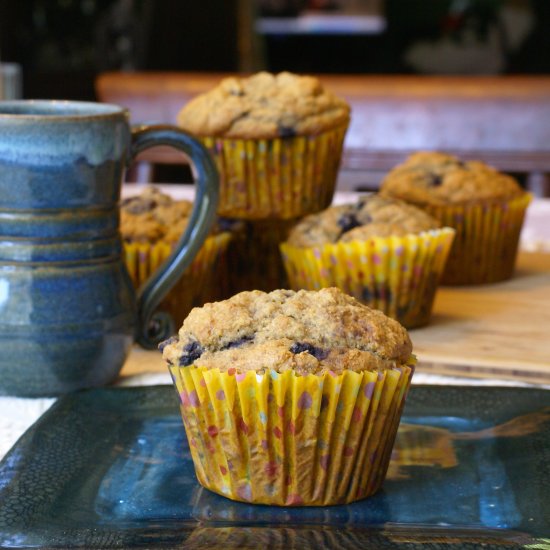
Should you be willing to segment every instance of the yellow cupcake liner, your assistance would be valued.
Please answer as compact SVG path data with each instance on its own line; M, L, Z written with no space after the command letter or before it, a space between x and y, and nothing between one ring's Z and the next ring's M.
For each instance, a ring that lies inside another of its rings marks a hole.
M170 312L176 326L180 326L191 309L206 302L221 299L220 293L220 285L216 275L223 275L217 268L218 264L222 261L232 236L230 232L223 232L218 234L207 237L202 246L190 265L164 299L159 308ZM161 241L153 244L145 243L124 243L124 258L127 269L136 288L145 282L171 254L174 244Z
M456 230L455 238L442 279L443 284L459 285L493 283L511 278L514 270L520 234L526 210L533 197L527 192L520 196L503 202L491 202L450 206L423 206L423 209L441 221L441 223Z
M288 219L319 211L325 208L332 202L347 124L324 132L318 135L270 139L229 139L205 137L201 139L212 155L220 172L220 195L217 214L226 217L244 219L262 219L267 218Z
M184 367L170 366L170 371L181 402L181 412L198 480L205 488L237 501L284 506L320 506L351 502L370 496L380 488L385 476L406 396L414 369L412 363L381 372L355 372L347 370L340 374L298 376L292 371L258 373L251 371L241 374L230 368L225 372L192 366Z
M374 237L366 241L358 241L331 243L316 247L302 248L283 243L280 248L290 284L294 290L304 289L315 290L326 287L337 287L369 306L380 310L408 328L422 326L429 322L436 290L453 241L454 230L449 227L414 235L383 237Z

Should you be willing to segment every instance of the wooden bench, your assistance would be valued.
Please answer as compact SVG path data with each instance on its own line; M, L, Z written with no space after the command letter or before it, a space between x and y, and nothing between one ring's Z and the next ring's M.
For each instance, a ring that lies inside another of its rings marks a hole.
M346 137L338 187L342 189L376 188L383 174L405 158L411 152L419 150L442 150L467 158L482 160L504 171L527 175L526 183L537 195L546 196L550 194L550 78L545 76L459 77L344 75L319 75L325 86L349 101L352 109L352 120ZM190 98L212 87L225 75L218 73L158 73L152 72L120 73L101 73L96 80L97 100L123 105L130 109L132 123L155 122L174 123L179 110ZM166 148L147 152L141 160L156 163L181 162L182 156Z

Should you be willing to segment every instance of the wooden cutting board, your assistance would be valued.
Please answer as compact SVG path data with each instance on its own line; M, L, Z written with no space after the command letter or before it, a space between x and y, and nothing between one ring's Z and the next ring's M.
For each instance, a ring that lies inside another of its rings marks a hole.
M550 254L524 252L519 254L516 272L513 279L502 283L472 287L442 287L437 294L430 326L409 331L419 360L418 372L489 378L521 380L527 382L550 384Z
M550 384L550 254L524 252L519 255L516 273L513 279L502 283L472 287L442 287L438 290L430 326L410 331L418 361L417 372L448 375L523 381L534 383ZM168 373L159 352L141 350L136 345L121 372L122 377L146 373Z

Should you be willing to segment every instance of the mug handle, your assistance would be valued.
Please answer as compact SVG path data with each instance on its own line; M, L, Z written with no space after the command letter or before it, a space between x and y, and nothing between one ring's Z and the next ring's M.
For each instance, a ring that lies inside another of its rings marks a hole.
M187 227L171 254L163 263L141 286L137 292L137 323L135 339L145 349L155 349L162 340L172 335L174 328L170 315L164 312L154 312L157 306L191 263L202 245L214 220L218 201L219 189L219 177L217 169L206 148L197 140L175 126L163 125L132 126L132 138L129 162L131 163L140 152L148 148L161 145L171 146L186 153L196 172L196 193L191 217Z

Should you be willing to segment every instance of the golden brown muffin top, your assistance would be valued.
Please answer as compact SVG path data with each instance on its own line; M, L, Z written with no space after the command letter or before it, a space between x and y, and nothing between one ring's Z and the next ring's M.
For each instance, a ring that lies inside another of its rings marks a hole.
M271 370L281 372L292 370L300 375L317 374L329 371L340 373L344 370L362 371L369 370L382 370L406 364L411 355L412 345L407 332L398 322L386 316L380 311L372 309L334 287L314 291L275 290L269 293L258 291L242 292L225 301L210 303L192 310L177 335L160 345L164 359L170 364L182 366L193 365L223 371L234 368L238 373L251 370L261 373Z
M121 217L120 228L123 240L128 243L137 242L153 244L161 240L171 243L177 242L187 227L192 213L193 203L187 200L176 200L152 185L145 187L140 194L124 199L121 203ZM240 221L217 218L210 229L209 234L215 235L225 231L237 231Z
M523 192L516 180L479 161L470 161L464 162L454 156L438 152L419 152L409 156L405 161L389 172L382 182L380 193L384 195L398 198L419 205L434 205L457 204L475 201L509 199Z
M185 200L175 200L162 192L154 186L147 186L141 194L124 199L121 203L121 231L124 242L139 242L154 243L162 239L172 242L178 240L186 228L193 208L192 202Z
M292 229L287 240L289 244L299 247L311 247L328 243L343 242L358 240L367 240L372 237L403 236L409 234L416 234L426 231L439 228L440 222L420 209L399 200L373 194L364 196L355 204L333 206L321 212L307 216Z
M311 76L302 76L287 72L276 74L260 72L247 78L233 77L223 79L217 87L194 98L182 108L177 118L178 125L189 133L200 136L248 139L269 139L318 134L322 132L349 123L350 106L343 100L324 88L318 78Z

